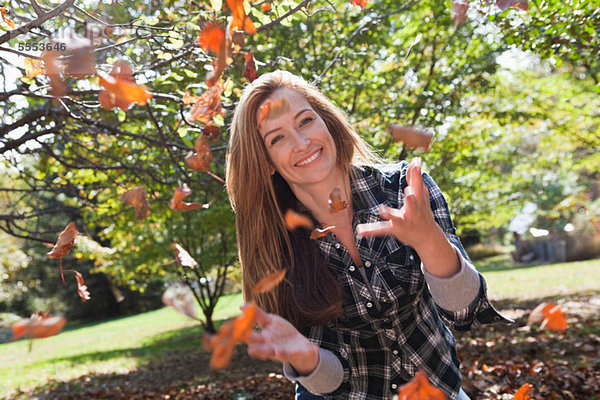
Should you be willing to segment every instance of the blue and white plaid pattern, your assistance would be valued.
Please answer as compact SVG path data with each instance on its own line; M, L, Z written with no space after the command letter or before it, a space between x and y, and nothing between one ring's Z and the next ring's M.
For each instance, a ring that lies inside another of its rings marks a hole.
M391 399L401 385L412 379L416 371L424 370L433 384L441 389L452 399L456 399L462 385L454 338L444 322L459 330L466 330L475 324L508 321L495 311L487 299L485 281L480 274L481 285L478 297L466 309L456 312L444 311L434 303L424 279L418 254L410 247L401 243L395 237L367 237L356 240L364 266L361 272L335 235L330 234L317 240L329 267L336 275L342 289L343 301L343 315L336 321L326 325L309 327L304 333L310 340L338 356L344 368L344 382L334 393L322 394L325 399L377 400ZM403 205L408 163L404 161L396 164L353 167L352 187L354 216L353 229L357 224L380 221L378 206L384 204L398 209ZM464 257L468 258L453 227L448 206L439 188L430 176L424 174L423 179L429 190L431 205L436 221L443 229L450 242L460 250ZM309 213L303 205L299 203L299 210Z

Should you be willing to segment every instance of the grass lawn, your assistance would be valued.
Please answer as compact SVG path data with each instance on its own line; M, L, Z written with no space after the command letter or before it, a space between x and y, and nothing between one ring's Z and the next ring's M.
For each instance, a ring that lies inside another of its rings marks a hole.
M28 352L29 340L0 344L0 398L16 395L50 383L67 382L71 385L90 380L102 381L116 375L136 386L150 379L148 373L138 371L152 371L157 362L165 370L173 371L187 355L202 353L200 341L201 329L199 324L168 307L154 311L87 325L69 326L59 335L34 341L32 351ZM600 292L600 259L579 262L547 265L514 265L507 256L498 256L474 262L487 279L489 296L493 299L506 299L510 302L591 291ZM241 294L225 296L219 303L215 320L225 319L239 314L238 306L242 304ZM195 376L184 379L188 381L213 381L223 379L220 375L207 375L207 358L193 360ZM277 373L279 368L261 364L255 360L238 357L236 366L245 368L242 373L248 376L268 367ZM134 370L139 373L139 382L132 379ZM179 378L180 372L170 372ZM166 382L171 382L169 377L165 376ZM239 349L241 355L245 350Z
M154 358L159 358L174 349L182 349L199 346L198 335L201 330L199 323L184 316L169 307L132 316L115 319L98 323L67 327L59 335L43 339L34 340L31 353L28 349L30 341L24 340L0 345L0 399L13 390L27 391L50 380L69 380L76 377L93 373L99 374L116 372L123 373ZM225 319L239 314L239 306L242 302L241 293L224 297L219 301L214 320Z
M491 299L506 299L511 298L523 300L552 296L556 296L593 291L600 291L600 259L595 259L583 261L545 265L533 264L516 264L511 260L509 255L500 255L474 262L479 271L484 275L488 284L488 294Z

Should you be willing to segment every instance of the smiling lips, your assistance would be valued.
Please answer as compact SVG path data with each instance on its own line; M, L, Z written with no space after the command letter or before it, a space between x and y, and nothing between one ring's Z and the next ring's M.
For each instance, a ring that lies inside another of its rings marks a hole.
M300 167L306 166L314 161L318 158L319 158L322 152L322 148L314 152L312 155L305 159L301 161L296 163L295 166Z

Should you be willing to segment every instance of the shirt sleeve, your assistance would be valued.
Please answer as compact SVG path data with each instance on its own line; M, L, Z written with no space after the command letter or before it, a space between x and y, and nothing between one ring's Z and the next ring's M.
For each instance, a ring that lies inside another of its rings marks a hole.
M311 374L304 376L299 375L291 365L287 363L283 365L283 371L285 376L292 381L299 383L312 393L319 394L329 393L334 391L342 384L344 373L342 364L338 357L331 351L321 348L319 352L319 360L316 368Z
M484 277L476 270L463 247L452 222L448 205L440 189L432 178L424 172L423 181L429 191L431 208L436 222L443 230L448 240L452 245L459 256L461 268L458 273L448 278L441 278L433 276L424 271L425 278L430 288L431 294L442 317L449 325L458 330L468 330L477 325L498 322L510 323L514 322L498 313L490 303L487 294L487 287Z

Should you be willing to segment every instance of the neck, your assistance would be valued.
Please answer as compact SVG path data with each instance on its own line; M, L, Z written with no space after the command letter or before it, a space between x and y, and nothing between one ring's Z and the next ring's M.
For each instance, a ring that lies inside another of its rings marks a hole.
M309 185L290 185L291 189L300 202L304 204L315 218L323 225L342 225L352 221L352 195L349 177L341 168L337 168L335 172L331 174L323 181ZM340 188L348 204L347 208L332 215L328 202L330 193L336 187Z

